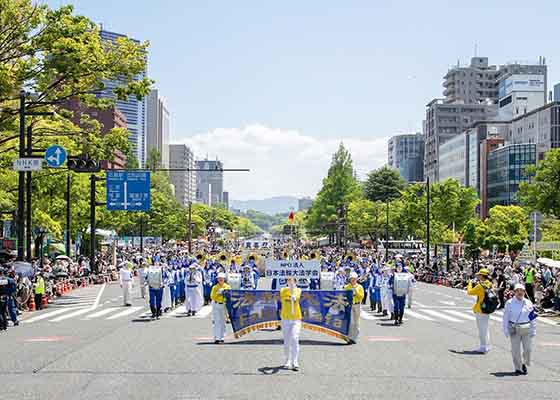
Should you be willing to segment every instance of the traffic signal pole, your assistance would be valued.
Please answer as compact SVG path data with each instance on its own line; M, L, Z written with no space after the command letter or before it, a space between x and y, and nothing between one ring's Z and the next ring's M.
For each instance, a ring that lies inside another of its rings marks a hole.
M97 273L97 262L95 254L96 248L96 184L96 179L94 173L90 177L90 261L91 273Z
M18 196L17 219L17 261L24 261L25 251L24 243L25 241L25 221L24 216L25 198L25 173L21 171L18 174ZM20 95L19 120L20 118L19 145L19 157L21 158L25 157L25 96L25 92L21 90Z

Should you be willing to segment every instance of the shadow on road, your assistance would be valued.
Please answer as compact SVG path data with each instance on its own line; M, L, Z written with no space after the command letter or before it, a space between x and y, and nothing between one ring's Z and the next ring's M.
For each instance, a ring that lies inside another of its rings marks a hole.
M464 350L460 351L451 349L448 351L454 354L465 355L484 355L484 353L478 351L470 350Z
M521 375L515 372L495 372L489 374L492 375L498 378L509 377L519 376Z
M273 367L266 367L258 368L258 371L262 373L264 375L272 375L276 374L280 371L284 369L286 369L282 366L277 366Z
M246 340L230 342L227 342L221 345L222 346L251 345L283 345L283 340L279 339L263 339L259 340ZM326 341L312 340L300 340L300 346L346 346L346 343L339 343ZM215 345L214 342L198 342L197 345Z

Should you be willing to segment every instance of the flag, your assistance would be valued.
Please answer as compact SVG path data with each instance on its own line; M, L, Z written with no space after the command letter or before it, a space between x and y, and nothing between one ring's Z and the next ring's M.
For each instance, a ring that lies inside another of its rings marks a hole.
M288 219L290 224L293 224L295 220L295 214L292 210L289 214Z

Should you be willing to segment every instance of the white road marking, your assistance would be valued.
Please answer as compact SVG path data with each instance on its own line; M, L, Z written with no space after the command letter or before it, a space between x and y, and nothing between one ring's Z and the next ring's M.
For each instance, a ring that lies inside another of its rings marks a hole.
M462 323L463 321L449 316L445 314L435 311L436 310L423 309L422 312L425 313L432 315L432 316L447 320L453 322Z
M556 321L551 320L547 318L542 317L538 317L537 320L537 322L541 322L549 325L556 326L560 326Z
M85 319L87 320L95 318L108 314L117 310L121 308L115 307L110 307L89 315L84 318Z
M143 306L136 306L134 307L129 307L123 311L114 315L113 315L109 317L105 319L107 320L111 320L126 316L134 313L144 308Z
M435 321L432 318L421 314L410 310L405 310L405 314L409 315L416 318L429 321Z
M476 319L473 315L466 314L455 310L447 310L447 309L442 311L453 315L458 317L473 321L477 320Z
M77 309L77 307L75 308L67 308L59 309L41 314L40 315L23 320L22 323L31 323L37 321L55 316L59 314Z
M377 320L382 318L371 314L370 314L364 310L361 310L360 317L367 320Z
M451 306L455 306L457 304L453 301L444 301L440 300L439 302L443 304Z
M489 317L490 319L501 323L503 319L504 318L497 317L499 316L491 315Z
M80 309L71 313L60 316L55 318L51 320L48 321L51 322L58 322L81 315L85 314L92 311L92 308L87 307L89 308L86 308Z
M92 307L94 309L98 307L101 297L106 287L106 286L105 282L100 289L98 293L95 301Z
M201 319L205 318L211 313L212 309L213 308L209 305L207 306L202 307L202 309L197 312L195 316L191 317L192 318L197 318Z

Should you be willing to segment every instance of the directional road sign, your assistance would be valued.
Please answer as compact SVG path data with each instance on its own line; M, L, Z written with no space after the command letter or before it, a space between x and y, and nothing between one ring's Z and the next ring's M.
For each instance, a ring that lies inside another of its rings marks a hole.
M150 172L146 171L107 171L107 178L106 182L107 194L107 210L114 211L149 211L151 203L150 192Z
M14 160L13 165L13 169L16 171L36 171L42 169L42 159L38 158L20 158Z
M45 153L45 159L49 167L57 168L62 166L66 161L67 155L66 151L62 146L56 145L52 145L48 147Z

